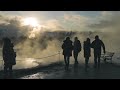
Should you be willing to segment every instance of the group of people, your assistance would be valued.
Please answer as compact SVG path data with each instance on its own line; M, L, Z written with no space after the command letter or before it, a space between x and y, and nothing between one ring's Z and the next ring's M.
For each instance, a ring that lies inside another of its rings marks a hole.
M101 46L103 49L103 53L105 53L105 46L102 40L100 40L98 34L97 36L96 34L95 39L91 44L91 42L89 38L86 39L86 41L84 41L83 46L85 61L85 68L89 67L88 66L89 58L91 55L91 48L93 48L94 52L94 67L96 68L98 67L99 69L100 65L101 50ZM81 51L82 49L80 39L79 41L77 36L76 38L75 36L74 41L73 43L70 39L70 37L66 37L66 40L64 40L62 46L64 58L65 64L65 69L68 70L70 61L70 57L72 56L72 52L73 50L73 54L75 61L76 66L78 63L78 55ZM14 46L10 39L8 38L4 38L4 43L2 53L3 53L4 67L4 72L6 75L9 71L10 74L12 74L12 66L16 64L16 53L13 48Z
M90 38L87 38L85 42L84 40L83 47L84 53L85 63L85 67L87 70L88 66L89 59L91 56L91 48L93 48L94 52L94 67L96 68L100 68L100 64L101 50L101 46L103 49L103 53L105 53L105 46L102 40L100 40L98 34L97 36L96 34L95 39L91 44ZM66 40L64 40L62 46L64 58L65 64L65 69L68 70L70 61L70 57L72 56L72 52L73 50L73 55L75 60L75 64L78 64L78 59L77 61L78 55L81 51L81 48L82 50L80 39L79 41L77 36L76 38L75 36L74 41L73 43L70 39L70 37L66 37Z

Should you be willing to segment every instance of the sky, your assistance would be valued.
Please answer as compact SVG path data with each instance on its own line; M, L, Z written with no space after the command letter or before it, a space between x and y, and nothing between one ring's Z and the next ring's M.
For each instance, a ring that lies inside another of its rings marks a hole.
M3 18L10 19L8 18L13 19L16 17L20 18L18 20L24 19L23 20L26 18L32 17L36 18L38 23L40 24L38 25L44 26L50 30L70 30L75 31L73 30L82 31L114 31L112 30L111 29L111 25L116 27L117 24L119 28L119 24L120 12L118 11L0 11L0 17L1 15L0 22L5 22Z

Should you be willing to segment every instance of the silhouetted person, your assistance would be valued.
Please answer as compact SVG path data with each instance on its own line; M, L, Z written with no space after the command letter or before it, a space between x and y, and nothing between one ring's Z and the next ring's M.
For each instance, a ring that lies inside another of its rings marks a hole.
M100 63L101 51L101 46L103 49L103 53L105 53L105 46L102 40L100 40L98 34L97 36L96 34L95 39L92 43L91 46L94 50L94 65L95 69L97 66L99 68L100 67Z
M90 39L88 37L85 42L84 40L84 42L83 46L84 52L85 64L85 68L87 71L88 66L89 58L91 55L91 46Z
M78 37L75 37L74 39L73 52L74 57L75 61L75 64L78 64L78 59L77 61L78 54L81 50L81 44L79 40L78 41Z
M2 50L3 54L4 66L4 73L6 76L9 72L10 76L12 73L12 66L16 64L15 57L16 57L16 53L15 53L13 48L14 46L12 42L11 44L11 40L8 38L4 38L3 52Z
M68 36L65 41L64 39L62 46L64 58L65 64L65 66L66 64L65 69L68 69L69 65L69 60L71 55L72 57L72 53L73 47L72 42Z

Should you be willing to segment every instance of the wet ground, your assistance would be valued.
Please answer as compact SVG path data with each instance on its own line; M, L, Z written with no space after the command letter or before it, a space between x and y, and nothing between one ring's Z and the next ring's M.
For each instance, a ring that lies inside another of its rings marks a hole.
M120 65L119 65L112 63L113 64L109 63L103 63L102 61L101 66L101 68L99 69L95 69L93 66L93 64L89 64L89 67L87 71L85 69L84 64L80 63L80 64L77 65L79 66L74 66L74 64L71 64L69 68L70 69L66 71L64 68L64 66L63 62L61 63L54 63L47 66L40 66L32 68L27 69L23 69L15 70L14 71L12 75L13 76L8 77L4 77L3 71L0 72L1 76L0 75L0 79L120 79Z
M25 77L20 77L20 79L120 79L120 66L115 64L108 63L104 64L106 63L102 63L101 66L101 68L99 69L95 69L92 64L90 66L86 72L85 68L83 64L79 64L76 68L74 65L70 65L70 67L68 71L64 70L64 66L62 65L58 67L53 67L48 69L49 72L44 71L38 72L34 74L23 76Z

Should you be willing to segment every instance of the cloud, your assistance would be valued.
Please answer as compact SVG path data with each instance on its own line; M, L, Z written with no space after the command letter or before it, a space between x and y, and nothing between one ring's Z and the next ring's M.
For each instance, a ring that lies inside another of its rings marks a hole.
M71 15L72 14L65 14L64 17L64 19L68 21L72 21L73 22L74 21L82 23L84 23L90 19L88 18L87 17L75 14Z
M45 28L49 29L53 31L58 30L63 30L64 28L62 24L61 24L59 20L54 19L50 19L52 20L49 20L44 23Z
M98 19L97 22L98 23L90 24L89 27L94 29L96 30L97 29L100 31L118 31L120 28L120 24L119 26L120 20L120 12L116 11L111 11L113 12L107 11L103 11L105 12L101 12L101 16L95 19Z
M84 31L84 30L88 30L87 25L91 23L91 19L89 17L83 16L82 15L78 15L78 14L64 14L64 23L68 24L67 27L70 27L71 29L77 30L77 31ZM71 27L70 26L71 26Z
M8 37L17 36L20 29L19 26L20 26L20 22L18 18L14 18L10 19L9 17L9 19L2 16L1 18L3 18L0 20L3 20L1 21L5 23L1 23L0 26L0 32L1 36L0 37L6 37L7 36Z

